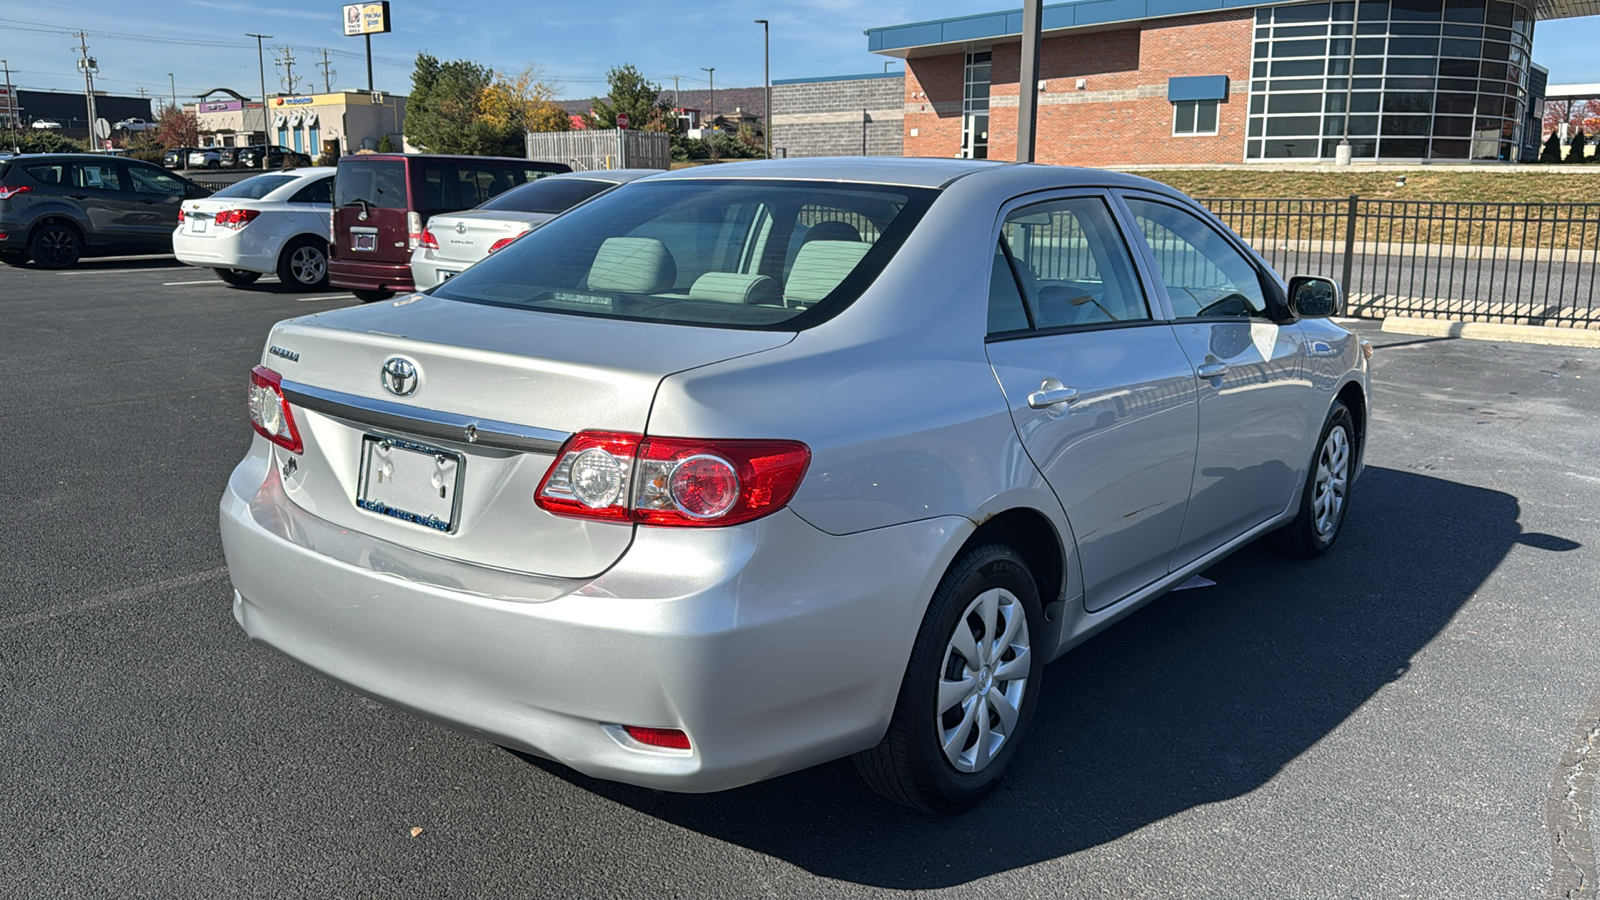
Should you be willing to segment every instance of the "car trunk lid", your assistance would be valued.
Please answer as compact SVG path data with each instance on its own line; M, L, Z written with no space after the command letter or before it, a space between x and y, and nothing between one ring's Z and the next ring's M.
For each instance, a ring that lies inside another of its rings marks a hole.
M486 257L496 242L508 238L514 238L553 216L531 213L514 214L472 211L438 215L429 220L428 227L438 246L434 253L436 260L470 264Z

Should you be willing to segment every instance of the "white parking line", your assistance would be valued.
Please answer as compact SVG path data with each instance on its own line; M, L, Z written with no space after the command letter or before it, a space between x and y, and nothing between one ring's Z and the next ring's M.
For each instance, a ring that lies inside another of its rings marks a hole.
M162 283L162 286L176 286L199 285L204 285L208 284L222 286L223 284L220 280L214 279L185 282L174 282Z
M347 293L342 294L305 297L297 298L298 302L303 302L324 301L338 299L345 299L351 296Z

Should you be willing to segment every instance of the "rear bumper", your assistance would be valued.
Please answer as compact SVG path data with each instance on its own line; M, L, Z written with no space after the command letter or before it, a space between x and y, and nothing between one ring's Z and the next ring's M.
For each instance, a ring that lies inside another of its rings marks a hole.
M268 274L275 273L281 241L263 232L251 233L248 227L237 232L218 229L206 236L193 235L180 226L174 233L172 239L174 254L180 262L193 266L238 269Z
M410 263L411 272L416 290L426 290L437 286L472 265L472 261L444 259L435 259L431 250L419 249L413 253Z
M346 259L329 259L328 261L329 282L332 287L360 290L386 290L398 293L417 290L409 264L390 264L357 262Z
M367 694L495 742L558 761L591 776L667 790L698 792L731 788L846 755L880 741L898 692L912 641L939 574L972 526L964 518L935 519L843 537L820 533L787 510L746 525L720 529L639 528L630 550L606 573L589 581L525 576L448 561L330 525L289 502L283 495L275 450L257 437L250 454L234 472L221 501L221 534L235 593L234 616L252 639L267 644ZM657 750L632 742L620 725L681 728L693 743L690 751Z

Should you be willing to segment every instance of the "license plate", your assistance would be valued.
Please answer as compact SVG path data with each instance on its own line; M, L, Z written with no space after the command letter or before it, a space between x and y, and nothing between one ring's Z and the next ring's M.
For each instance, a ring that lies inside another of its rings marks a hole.
M358 481L356 503L362 509L442 532L453 532L459 510L459 494L464 471L464 460L459 454L391 437L368 435L363 438L360 475Z
M193 234L202 234L207 233L209 224L208 220L196 216L190 218L188 231Z
M439 281L442 283L449 280L460 272L457 271L443 270L438 270Z
M370 252L376 250L376 239L377 235L372 233L352 233L352 250Z

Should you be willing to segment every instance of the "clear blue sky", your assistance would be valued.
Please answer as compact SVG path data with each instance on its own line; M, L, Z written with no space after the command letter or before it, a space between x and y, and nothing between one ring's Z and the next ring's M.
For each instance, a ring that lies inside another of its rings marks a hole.
M394 33L373 37L377 89L406 93L415 53L425 50L443 59L465 58L513 72L530 62L542 66L563 99L591 96L603 90L606 69L627 61L668 88L679 74L684 88L706 86L704 67L715 67L718 86L759 86L762 76L761 28L751 21L759 16L772 20L772 75L774 79L882 71L885 58L867 53L864 28L992 11L1010 4L988 0L731 0L528 3L473 0L391 0ZM113 93L134 94L142 85L154 96L167 96L172 71L180 101L214 87L229 87L252 96L259 92L255 43L245 32L270 33L269 49L290 46L296 59L295 73L321 91L320 48L334 50L335 89L366 87L361 39L342 36L338 1L169 0L135 4L120 0L34 0L0 6L0 57L10 62L13 83L26 88L82 90L71 31L83 28L100 67L98 86ZM1534 61L1551 69L1554 83L1600 82L1600 16L1539 23L1535 32ZM270 55L267 61L268 92L283 88Z

